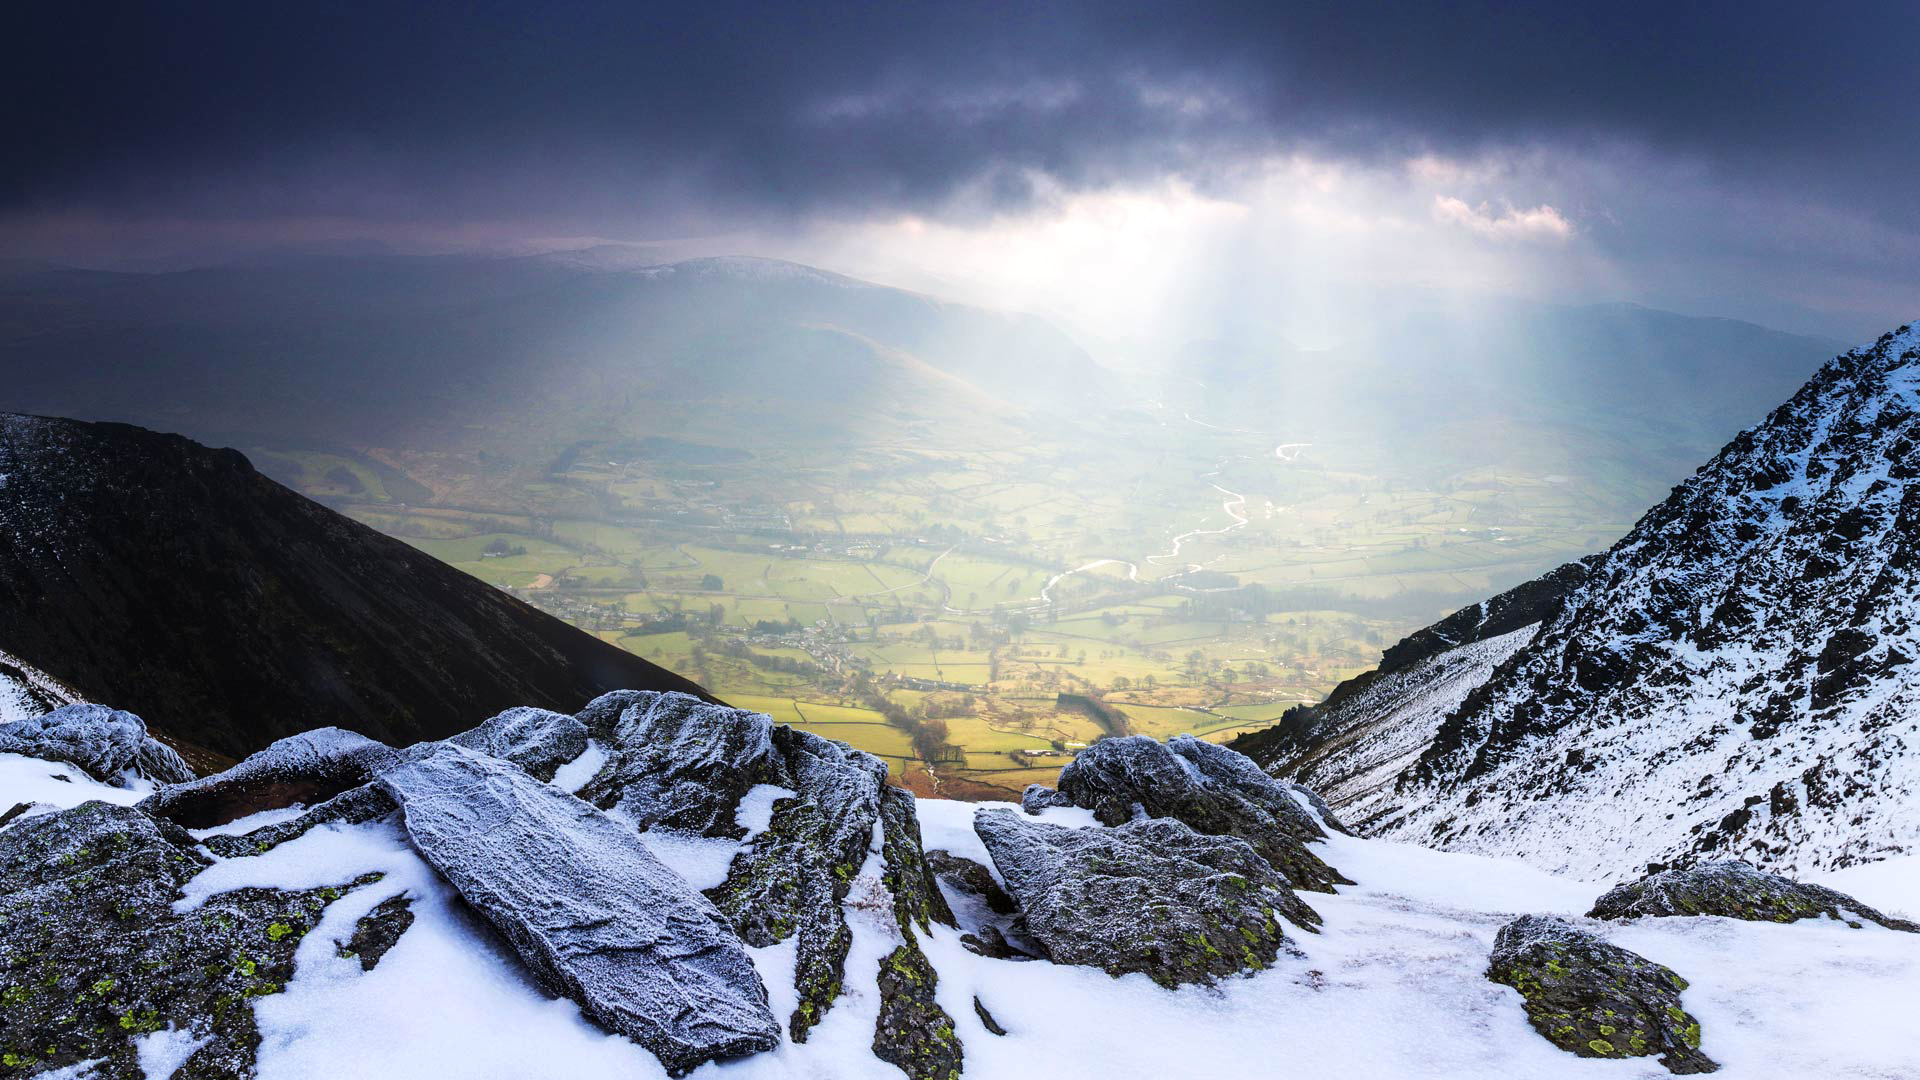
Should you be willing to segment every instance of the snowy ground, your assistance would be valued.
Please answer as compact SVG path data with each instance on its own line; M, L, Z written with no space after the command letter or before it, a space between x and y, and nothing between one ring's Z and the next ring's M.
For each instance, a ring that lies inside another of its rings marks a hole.
M1605 886L1555 877L1516 862L1336 836L1322 849L1327 860L1361 883L1335 896L1307 894L1327 921L1323 933L1295 935L1301 952L1257 977L1168 993L1139 975L1116 980L1094 970L979 959L941 929L924 945L940 974L939 996L964 1041L968 1078L1068 1078L1310 1076L1366 1078L1657 1078L1669 1075L1652 1061L1582 1061L1555 1049L1527 1027L1517 994L1481 977L1495 930L1516 913L1584 911ZM539 993L513 956L410 849L398 827L322 828L259 857L220 862L195 880L180 907L244 883L301 887L342 882L371 869L388 876L333 903L297 954L298 973L284 993L260 999L260 1078L646 1078L666 1075L650 1054L585 1022L574 1005ZM1920 937L1826 922L1779 926L1714 919L1653 919L1626 926L1591 924L1609 939L1672 967L1693 981L1684 1003L1703 1022L1705 1051L1722 1063L1724 1078L1920 1078L1920 1045L1909 1032L1920 994ZM899 1080L901 1072L871 1057L876 968L895 935L874 855L855 884L847 991L806 1044L695 1072L708 1080ZM379 901L402 890L413 895L417 921L373 973L335 955L334 942ZM134 793L102 787L39 761L0 755L0 801L30 797L63 806L96 796L126 802ZM1920 916L1920 857L1833 873L1822 880L1883 908ZM986 861L970 825L976 805L925 799L919 804L926 843ZM757 953L779 1016L791 1009L791 943ZM1010 1034L989 1035L971 1008L976 994ZM1051 810L1048 821L1089 825L1083 811Z

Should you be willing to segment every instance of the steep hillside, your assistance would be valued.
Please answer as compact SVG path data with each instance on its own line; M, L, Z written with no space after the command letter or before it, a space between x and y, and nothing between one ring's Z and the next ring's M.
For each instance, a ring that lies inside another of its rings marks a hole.
M1920 650L1920 332L1907 327L1828 363L1792 400L1736 439L1606 553L1586 562L1587 573L1533 630L1426 658L1427 676L1410 669L1348 695L1303 739L1269 738L1254 750L1269 767L1335 780L1328 795L1385 835L1480 852L1518 855L1549 867L1622 874L1653 864L1732 855L1784 869L1826 869L1904 853L1920 838L1920 677L1910 663ZM1326 761L1340 742L1391 748L1346 766ZM1370 763L1394 766L1389 777L1367 772Z
M309 728L335 724L398 743L451 734L477 715L521 703L570 708L610 688L639 687L700 692L691 683L560 622L407 546L313 503L258 474L241 454L133 427L0 414L0 668L16 711L62 703L61 683L90 700L126 703L166 734L234 757Z

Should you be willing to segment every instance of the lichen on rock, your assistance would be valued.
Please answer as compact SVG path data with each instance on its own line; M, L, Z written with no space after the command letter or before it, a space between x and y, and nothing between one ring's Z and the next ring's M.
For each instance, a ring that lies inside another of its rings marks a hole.
M1866 920L1897 931L1920 932L1920 925L1887 915L1841 892L1768 873L1736 859L1656 872L1639 881L1613 888L1597 900L1588 918L1621 919L1649 916L1716 916L1753 921L1785 923L1811 918L1828 917L1857 927Z
M172 909L181 887L207 864L183 830L131 808L91 802L24 821L0 834L0 1049L9 1070L38 1072L98 1059L95 1076L140 1078L137 1039L165 1028L179 1029L199 1042L178 1075L239 1080L252 1076L259 1037L252 1000L281 991L292 974L295 949L329 902L378 875L311 890L245 888L218 894L184 915Z
M1146 736L1103 739L1083 750L1060 774L1058 791L1076 806L1086 808L1107 825L1121 825L1137 816L1175 819L1206 835L1238 837L1247 841L1296 888L1330 892L1334 885L1352 883L1307 847L1307 842L1327 837L1315 817L1298 804L1288 787L1265 774L1252 760L1232 750L1184 735L1162 743Z
M1519 991L1531 1026L1555 1045L1581 1057L1624 1058L1658 1055L1662 1064L1677 1075L1713 1072L1720 1066L1701 1052L1701 1026L1681 1005L1680 995L1688 982L1666 967L1611 944L1557 917L1526 915L1504 926L1497 935L1486 977Z
M1025 915L1028 930L1054 962L1094 966L1115 975L1139 972L1170 988L1267 968L1287 945L1281 919L1308 930L1318 925L1320 917L1291 891L1286 880L1245 839L1204 834L1173 818L1139 820L1110 828L1071 828L1035 822L1010 809L983 809L975 814L975 829Z

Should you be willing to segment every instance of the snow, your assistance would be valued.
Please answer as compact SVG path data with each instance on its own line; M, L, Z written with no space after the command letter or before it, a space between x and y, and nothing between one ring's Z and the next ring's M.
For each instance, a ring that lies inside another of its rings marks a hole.
M1920 922L1920 855L1906 855L1813 875L1804 879L1847 894L1888 914Z
M210 1034L197 1036L191 1032L170 1026L140 1037L136 1049L138 1065L149 1080L168 1080L202 1046L211 1038Z
M610 751L605 744L590 739L587 748L575 759L559 767L550 781L553 785L570 794L575 794L593 778L610 757Z
M132 781L130 787L113 787L96 781L73 765L0 752L0 814L20 802L34 805L24 816L64 809L93 799L121 805L133 805L152 791L152 785L146 781Z

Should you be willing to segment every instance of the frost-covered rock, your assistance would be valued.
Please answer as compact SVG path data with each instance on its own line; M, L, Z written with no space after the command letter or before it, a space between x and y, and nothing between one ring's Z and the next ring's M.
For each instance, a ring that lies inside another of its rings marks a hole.
M761 783L779 783L780 762L772 740L773 724L766 715L712 704L686 694L620 690L595 700L579 716L612 751L603 767L577 794L602 809L615 809L641 829L661 827L698 835L738 837L742 830L733 822L733 810L748 791Z
M1054 789L1037 783L1028 785L1022 794L1021 805L1027 814L1036 815L1051 807L1069 807L1073 805L1072 800Z
M172 1027L197 1044L179 1068L182 1077L250 1078L260 1038L253 1011L253 999L280 992L293 973L293 952L329 902L365 879L299 892L250 887L214 895L189 914L172 910L182 886L207 863L184 830L132 808L92 802L23 821L0 833L0 1041L9 1075L28 1075L99 1060L97 1076L140 1077L140 1045L147 1036Z
M338 944L338 954L343 958L357 958L363 970L372 971L414 922L410 897L403 893L386 898L356 922L354 931L348 941Z
M330 824L352 825L373 821L398 812L398 806L386 792L373 784L352 788L324 801L292 819L263 826L243 834L217 834L204 838L203 843L207 849L224 858L236 858L262 854L280 845L304 835L315 827Z
M190 828L211 828L257 812L300 804L315 805L372 780L378 771L398 760L398 753L384 744L340 728L322 728L281 739L219 774L164 787L139 804L143 810Z
M1498 933L1487 973L1490 980L1510 986L1520 992L1531 1025L1552 1043L1581 1057L1622 1058L1658 1055L1662 1064L1676 1074L1710 1073L1720 1067L1701 1052L1701 1025L1681 1006L1680 995L1689 983L1671 970L1554 917L1526 915L1506 925Z
M1109 828L1072 828L1035 822L1012 809L982 809L975 815L975 829L1025 915L1027 928L1054 962L1098 967L1115 976L1140 971L1164 986L1213 982L1216 978L1267 968L1286 944L1280 918L1311 930L1320 918L1293 894L1284 878L1244 839L1203 834L1171 818L1140 820Z
M653 856L632 828L506 763L457 746L440 744L382 772L378 783L401 805L410 841L472 907L497 927L543 984L577 1002L598 1024L639 1041L677 1075L711 1059L757 1053L779 1045L779 1028L768 1008L765 988L745 949L713 905Z
M1315 791L1306 785L1295 782L1288 782L1283 785L1298 799L1306 802L1324 828L1348 836L1355 835L1336 815L1331 806Z
M926 852L928 866L942 884L953 890L976 898L993 913L1000 915L1012 915L1018 912L1018 906L1000 885L986 866L967 858L939 849Z
M1058 791L1076 806L1088 809L1104 824L1119 825L1141 814L1151 818L1173 818L1206 835L1239 837L1251 843L1294 887L1331 892L1333 885L1352 883L1307 847L1306 842L1327 836L1313 816L1296 802L1286 785L1265 774L1250 758L1229 749L1188 736L1177 736L1163 744L1147 736L1103 739L1083 750L1060 774Z
M541 780L550 780L560 766L579 757L588 748L587 726L575 717L540 708L523 706L505 710L474 728L445 740L515 764Z
M176 783L193 780L195 773L173 749L151 738L143 721L137 715L97 704L79 702L0 726L0 752L70 763L102 782L125 787L130 776L162 783Z
M1742 861L1730 860L1659 872L1632 883L1619 886L1598 898L1588 918L1623 919L1647 916L1718 916L1754 921L1783 923L1824 916L1858 926L1863 919L1893 929L1920 933L1920 925L1884 914L1838 891L1761 871Z

